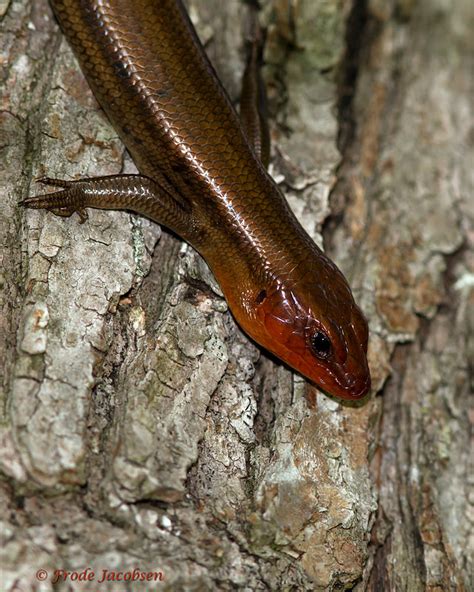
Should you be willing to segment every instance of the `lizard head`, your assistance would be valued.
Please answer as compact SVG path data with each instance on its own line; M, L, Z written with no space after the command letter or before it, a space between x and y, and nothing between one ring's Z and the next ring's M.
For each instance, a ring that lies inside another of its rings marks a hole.
M305 272L304 265L294 271L291 278L260 281L243 290L237 302L231 295L228 299L232 312L243 329L258 343L324 391L337 397L350 400L360 399L370 391L370 374L367 361L368 327L365 317L355 302L346 280L337 267L318 250L318 259L316 277L314 264Z
M322 298L322 291L317 286L311 294L306 291L301 295L296 288L279 287L271 292L265 290L265 294L260 294L260 303L256 305L257 334L255 339L274 354L323 390L337 397L345 399L358 399L366 395L370 388L370 375L367 362L368 327L364 316L348 291L346 301L331 309Z

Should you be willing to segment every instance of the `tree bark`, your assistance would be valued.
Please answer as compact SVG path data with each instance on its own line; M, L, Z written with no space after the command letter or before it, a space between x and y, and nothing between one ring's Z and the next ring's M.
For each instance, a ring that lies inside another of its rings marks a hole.
M372 396L361 405L342 404L320 393L254 346L237 328L206 265L191 248L147 220L121 212L91 211L87 223L17 207L18 200L39 191L33 180L43 175L71 178L134 171L133 165L89 90L45 0L4 0L0 5L3 50L0 125L2 203L0 232L2 265L0 335L2 418L0 424L1 586L4 591L127 590L468 590L473 519L469 467L469 360L473 360L473 227L472 28L474 21L471 0L419 0L265 0L261 17L268 30L264 73L268 89L273 145L272 171L305 228L344 270L371 324L370 361L374 386ZM239 1L189 0L190 14L233 101L238 102L248 10ZM99 583L105 569L116 578L120 572L162 574L163 581ZM89 583L76 579L87 568Z

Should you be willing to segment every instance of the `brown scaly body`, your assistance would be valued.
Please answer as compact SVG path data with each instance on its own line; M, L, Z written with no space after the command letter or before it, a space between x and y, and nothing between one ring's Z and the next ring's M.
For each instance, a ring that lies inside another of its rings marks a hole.
M25 199L27 207L46 208L60 215L69 215L75 211L83 215L86 207L133 210L170 228L195 247L205 258L220 284L236 319L251 337L326 391L344 398L357 398L366 394L371 386L366 357L368 327L342 274L314 243L302 228L250 144L227 95L208 60L180 1L162 0L54 0L52 4L61 26L72 46L91 87L131 154L141 174L87 179L74 182L44 181L64 187L61 192Z

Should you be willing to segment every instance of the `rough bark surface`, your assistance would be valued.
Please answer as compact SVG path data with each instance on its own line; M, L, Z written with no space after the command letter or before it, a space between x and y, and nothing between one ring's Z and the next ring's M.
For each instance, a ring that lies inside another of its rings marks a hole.
M1 242L0 323L1 397L0 448L1 591L196 590L468 590L474 519L469 469L469 360L473 359L473 101L472 0L266 0L261 16L268 29L265 74L268 88L273 140L272 171L308 232L321 242L346 273L371 323L370 361L374 380L372 398L358 406L342 405L318 392L251 344L234 323L208 269L193 250L148 221L123 213L93 211L85 224L17 207L18 200L39 190L33 179L43 175L71 178L131 171L134 167L91 94L45 0L0 0L2 62L0 125ZM237 103L246 29L245 8L239 1L191 0L190 13L231 96ZM115 575L135 569L163 574L163 582L99 582L105 569ZM86 583L74 578L87 567L95 579ZM54 570L68 570L70 576L53 583Z

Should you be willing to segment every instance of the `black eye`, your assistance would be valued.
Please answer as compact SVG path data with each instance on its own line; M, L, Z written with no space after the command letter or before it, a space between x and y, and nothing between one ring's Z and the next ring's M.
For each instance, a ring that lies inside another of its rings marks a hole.
M266 290L264 289L260 291L256 298L256 304L258 305L262 303L266 298L267 296Z
M331 343L328 337L321 331L317 331L311 338L311 346L316 356L322 359L324 359L328 357L331 351Z

